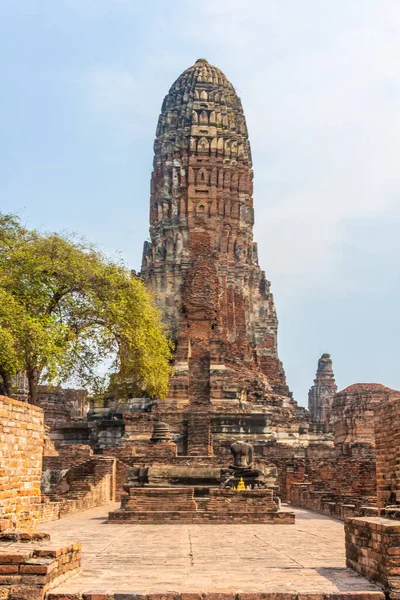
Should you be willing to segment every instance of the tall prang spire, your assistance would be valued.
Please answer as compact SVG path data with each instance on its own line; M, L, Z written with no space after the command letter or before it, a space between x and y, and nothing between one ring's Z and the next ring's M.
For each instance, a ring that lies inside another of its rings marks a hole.
M195 64L182 73L171 87L163 103L156 133L153 170L151 181L150 232L151 241L144 244L142 274L149 287L154 291L165 320L176 343L175 374L171 380L170 397L180 403L225 405L229 403L238 406L245 402L274 406L289 406L291 402L283 368L277 353L277 319L270 285L258 264L257 246L253 239L254 218L251 150L242 104L232 85L221 71L203 59L198 59ZM198 375L189 375L189 363L193 366Z
M324 353L319 359L314 385L310 388L308 398L308 407L310 414L311 422L324 424L329 428L330 414L333 399L337 391L337 387L333 370L332 361L330 354Z

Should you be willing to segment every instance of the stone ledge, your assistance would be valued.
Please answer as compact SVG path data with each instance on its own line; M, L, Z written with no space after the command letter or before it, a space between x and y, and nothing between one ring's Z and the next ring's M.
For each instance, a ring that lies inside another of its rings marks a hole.
M108 592L88 591L90 592L72 593L63 593L51 592L46 595L46 600L384 600L384 596L383 592L375 591L359 591L335 592L326 594L309 592L297 593L275 593L277 592L253 593L249 592L245 593L203 593L199 592L191 593L178 593L172 592L148 594Z

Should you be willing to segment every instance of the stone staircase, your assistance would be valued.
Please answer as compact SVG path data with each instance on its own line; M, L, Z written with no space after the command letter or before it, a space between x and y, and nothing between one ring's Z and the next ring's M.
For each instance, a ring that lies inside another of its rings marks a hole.
M115 489L114 460L109 458L93 457L86 461L70 468L58 485L55 491L41 497L55 507L59 518L71 513L106 504L114 499Z
M97 456L70 468L60 483L56 491L47 496L53 501L58 501L66 499L79 499L85 496L92 491L95 486L102 480L105 474L102 469L98 469L99 459ZM61 491L64 485L65 491Z

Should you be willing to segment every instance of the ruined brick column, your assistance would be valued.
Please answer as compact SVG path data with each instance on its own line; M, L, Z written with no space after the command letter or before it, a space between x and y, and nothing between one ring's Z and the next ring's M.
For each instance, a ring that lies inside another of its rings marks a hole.
M212 407L246 403L269 405L273 411L291 402L283 368L277 353L277 318L270 286L258 264L257 246L253 239L253 177L250 145L242 106L233 86L221 71L200 58L176 80L164 100L158 123L154 148L154 166L151 181L150 220L150 241L144 244L142 275L148 286L154 292L176 344L175 375L171 378L169 399L184 407L188 405L195 411L209 411Z

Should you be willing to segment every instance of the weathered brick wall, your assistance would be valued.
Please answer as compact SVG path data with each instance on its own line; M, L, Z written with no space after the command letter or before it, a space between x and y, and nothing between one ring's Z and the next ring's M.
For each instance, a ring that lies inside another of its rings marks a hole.
M342 520L354 516L377 515L377 508L373 506L374 498L364 498L356 495L352 496L341 495L326 491L315 489L315 484L309 483L296 483L292 485L290 501L293 506L304 508L311 510L318 513Z
M61 518L69 514L90 508L105 505L116 499L116 460L112 458L94 457L89 460L71 467L59 482L54 492L43 498L40 508L40 517L42 522Z
M389 505L400 505L400 395L393 394L375 410L375 430L376 442L377 464L378 506L384 508Z
M39 508L40 522L44 522L57 520L73 513L81 512L94 507L107 505L113 500L112 491L112 482L110 476L106 475L88 489L81 495L75 494L71 494L65 497L57 496L60 499L56 500L45 497Z
M173 442L169 441L153 443L148 440L135 440L133 443L129 441L117 448L110 448L103 450L102 456L118 456L122 460L125 456L127 460L132 457L145 457L150 460L157 459L174 459L177 455L177 445Z
M122 494L124 493L123 487L126 482L127 478L127 465L123 462L119 460L116 460L115 475L115 501L121 501Z
M97 445L97 442L100 436L100 432L95 423L86 420L82 421L53 426L50 432L50 437L57 449L63 444L90 444ZM119 440L120 434L115 437L115 443L117 443L117 437Z
M346 546L346 558L347 566L366 578L381 585L391 600L400 600L400 523L377 517L368 518L349 518L345 524Z
M154 425L158 420L158 415L155 413L142 413L138 412L130 413L128 412L124 414L125 426L125 434L128 436L135 436L149 438L151 437L152 432Z
M282 444L272 444L263 448L261 456L256 455L256 464L262 464L263 459L269 464L273 464L277 467L278 475L277 484L280 488L279 495L283 502L291 501L291 489L293 485L305 482L313 484L315 490L328 492L332 494L366 497L376 497L375 460L375 451L370 445L355 444L347 454L341 453L341 447L335 448L322 444L305 447L295 447Z
M0 530L8 528L19 529L29 531L34 529L38 523L38 506L40 502L40 487L42 456L44 439L44 421L43 412L40 408L2 396L0 396L0 458L1 462L0 477Z
M363 446L363 453L357 452L358 446L354 455L341 454L339 449L332 449L323 457L314 457L307 455L304 466L304 477L302 481L292 479L289 492L289 497L291 504L342 519L350 515L359 515L364 514L364 506L376 506L376 488L375 457L374 448ZM301 468L296 471L301 476Z
M376 496L375 456L371 448L371 454L363 459L358 456L348 455L343 455L339 453L333 454L324 459L308 459L307 464L307 476L308 480L317 484L321 490L328 490L334 494L366 496Z
M341 446L345 450L355 444L360 443L375 445L374 422L374 412L381 402L386 401L389 396L394 391L380 384L359 383L350 386L336 394L333 400L330 417L330 422L334 432L334 436L335 446Z
M281 497L288 500L295 505L338 517L343 519L350 514L357 515L365 514L364 506L371 507L376 506L377 489L376 484L376 461L374 427L374 415L380 404L388 398L391 390L379 384L355 384L335 395L330 413L331 422L334 428L334 448L328 448L323 445L314 445L294 454L291 460L287 450L274 461L278 468ZM267 450L271 454L277 451L272 448ZM389 439L388 448L392 445Z

